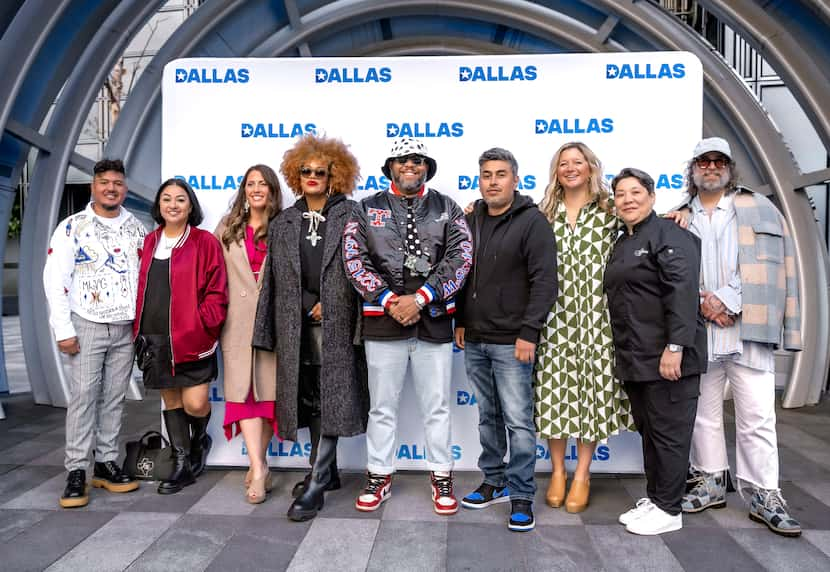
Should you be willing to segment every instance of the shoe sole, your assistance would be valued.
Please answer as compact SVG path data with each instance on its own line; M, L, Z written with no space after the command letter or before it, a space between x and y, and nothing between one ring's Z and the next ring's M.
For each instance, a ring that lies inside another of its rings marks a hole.
M681 512L689 514L694 514L699 513L705 510L710 508L715 509L721 509L727 507L727 502L725 500L707 504L698 508L693 508L689 509L683 508Z
M175 494L183 490L185 487L190 486L196 483L195 478L193 481L185 483L180 487L175 489L160 489L162 488L157 489L158 494L164 495Z
M358 501L355 502L355 506L356 510L363 512L373 512L379 509L383 503L391 497L391 491L386 496L382 497L378 503L370 507L368 506L363 506L358 504Z
M510 496L502 496L483 503L475 503L467 501L462 498L461 505L464 507L470 509L482 509L490 506L496 504L505 503L510 501Z
M535 527L535 520L532 524L521 525L509 523L507 528L511 531L516 532L527 532L533 530Z
M60 498L59 505L63 508L78 508L83 507L88 505L89 499L88 493L90 488L87 485L86 490L86 496L77 498Z
M632 534L643 536L654 536L667 533L676 531L682 529L682 522L678 525L674 525L670 527L663 530L656 531L638 532L631 529L629 524L626 527L626 531Z
M547 498L546 497L545 502L549 507L554 508L558 508L562 507L564 503L564 499L556 502L552 501Z
M434 505L434 511L436 514L444 516L456 514L458 511L458 505L454 508L450 509L440 509Z
M801 530L795 531L791 531L782 529L775 527L763 518L752 513L749 513L749 518L753 521L762 524L766 525L771 531L779 535L792 538L801 537Z
M91 482L92 487L99 488L103 488L110 492L117 493L124 493L131 492L139 488L139 483L134 481L129 483L115 484L105 479L93 478Z
M565 507L566 512L573 514L580 513L586 510L588 506L588 502L584 505L580 505L576 506L572 505L568 506L567 503Z

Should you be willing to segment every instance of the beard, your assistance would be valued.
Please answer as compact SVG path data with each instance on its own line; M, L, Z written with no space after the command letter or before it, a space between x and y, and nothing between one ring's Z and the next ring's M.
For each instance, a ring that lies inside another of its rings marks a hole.
M730 178L730 174L728 170L724 170L715 181L711 179L707 180L705 179L703 173L693 173L693 183L700 191L713 193L725 190Z
M426 175L414 180L408 182L404 182L402 177L396 177L394 181L397 189L404 195L408 195L417 193L425 183Z
M101 208L107 211L111 212L116 211L120 208L120 204L114 204L116 205L108 204L104 204L98 203Z

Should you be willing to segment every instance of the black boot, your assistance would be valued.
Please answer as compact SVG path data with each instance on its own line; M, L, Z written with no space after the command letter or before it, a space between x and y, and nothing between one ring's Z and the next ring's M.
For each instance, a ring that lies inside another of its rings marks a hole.
M324 505L324 492L330 484L334 474L333 470L336 453L338 438L323 436L319 442L316 461L312 469L312 474L304 493L294 500L287 513L288 518L293 521L306 521L314 518Z
M310 464L312 468L316 460L321 430L321 421L319 416L314 416L309 419L309 424L310 438L312 446L310 457ZM325 490L328 491L341 489L341 483L337 466L336 449L335 447L335 454L332 466L332 476ZM310 471L303 479L295 484L292 490L291 494L293 498L297 498L304 493L312 477L312 473Z
M158 485L158 494L171 494L179 492L184 487L195 483L195 479L192 473L189 459L190 449L190 443L189 426L186 413L183 408L162 411L171 446L174 463L174 468L169 478Z
M211 415L210 410L205 417L195 417L188 414L187 417L191 433L190 461L192 472L194 477L200 476L205 468L208 455L212 445L212 439L208 433L207 429Z

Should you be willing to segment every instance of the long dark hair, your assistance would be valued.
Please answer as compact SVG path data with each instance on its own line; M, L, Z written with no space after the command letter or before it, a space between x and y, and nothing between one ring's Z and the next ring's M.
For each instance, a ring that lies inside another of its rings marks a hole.
M265 210L268 223L282 210L282 201L280 184L276 174L269 166L262 164L256 164L247 169L241 182L237 193L232 202L230 210L224 220L226 227L221 237L222 242L227 249L233 242L240 243L245 240L245 231L250 215L245 209L246 197L245 189L249 175L254 171L259 171L269 188L269 194ZM267 223L257 230L254 236L255 242L266 239L268 226Z

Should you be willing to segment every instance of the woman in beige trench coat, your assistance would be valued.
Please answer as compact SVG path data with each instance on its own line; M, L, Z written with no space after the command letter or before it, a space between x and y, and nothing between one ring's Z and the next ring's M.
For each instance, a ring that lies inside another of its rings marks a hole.
M254 165L247 170L229 212L220 223L215 232L222 244L228 279L229 302L227 319L220 337L224 369L225 420L223 424L228 441L241 430L251 466L245 478L245 498L249 503L256 504L263 502L272 486L266 455L268 444L277 429L275 411L276 387L276 358L273 352L252 348L251 343L258 298L261 284L260 273L267 253L267 231L269 223L281 210L280 186L276 174L267 165Z

